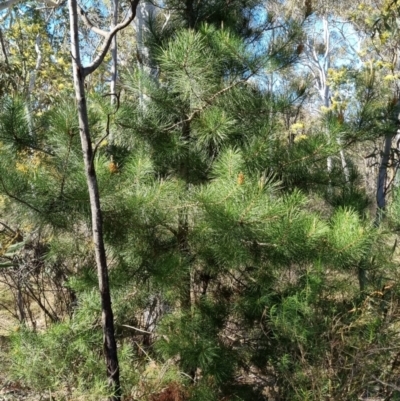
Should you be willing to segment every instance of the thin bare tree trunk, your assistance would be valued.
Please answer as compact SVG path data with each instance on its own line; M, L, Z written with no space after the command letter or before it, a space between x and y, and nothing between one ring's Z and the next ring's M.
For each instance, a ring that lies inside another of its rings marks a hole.
M344 150L341 147L340 151L340 155L342 167L344 174L346 183L349 184L350 184L350 174L346 159ZM339 147L340 146L342 145L340 140L338 140Z
M111 105L115 105L117 101L117 95L116 91L118 74L118 50L117 35L115 35L111 43L111 56L112 60L111 67L110 95ZM111 30L118 24L119 8L119 0L112 0L112 15ZM108 152L110 157L110 161L113 162L113 149L114 135L113 130L110 130L108 141Z
M112 41L111 46L111 54L112 58L111 75L110 89L111 97L111 103L114 104L116 99L115 95L116 93L116 88L118 72L118 62L117 58L118 52L117 39L117 35L115 35ZM113 0L112 5L112 20L111 29L115 27L118 23L118 16L119 0Z
M379 168L377 184L376 196L377 206L376 215L374 223L375 227L379 227L384 216L385 211L386 207L386 200L388 168L392 143L392 135L388 135L385 137L384 148L381 157ZM358 269L358 276L360 291L362 294L365 291L367 283L367 272L365 268L366 263L365 258L359 263Z
M149 62L149 50L145 43L146 34L148 34L149 30L147 24L149 18L156 13L156 8L152 3L148 2L143 2L138 6L137 13L137 17L135 21L136 35L137 57L137 68L142 72L146 71L147 73L151 73L151 68L148 66ZM142 76L139 82L139 102L141 110L145 110L146 106L146 96L143 91L142 84Z
M94 153L92 147L89 127L87 106L85 94L84 80L85 78L84 69L81 62L79 46L78 27L77 4L76 0L69 0L71 48L74 84L78 113L81 144L83 153L85 172L90 200L90 205L92 221L92 233L95 252L95 256L101 300L104 354L106 363L108 381L113 393L109 401L117 401L121 399L120 376L116 342L114 332L114 323L109 284L108 269L103 234L103 225L99 191L96 173L93 162Z

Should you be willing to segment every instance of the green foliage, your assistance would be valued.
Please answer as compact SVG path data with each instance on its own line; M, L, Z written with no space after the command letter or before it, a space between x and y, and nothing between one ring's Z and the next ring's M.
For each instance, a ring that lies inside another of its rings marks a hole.
M90 291L79 296L79 306L71 319L61 323L54 324L42 333L34 332L27 328L23 328L12 335L10 356L12 363L10 372L12 379L20 381L39 392L57 391L64 387L70 395L85 395L85 399L98 399L108 394L107 384L104 378L103 356L99 351L102 347L102 334L99 326L100 312L97 291ZM122 379L128 390L134 385L137 379L137 373L134 369L135 361L132 347L128 344L124 344L119 349L119 356L121 368L123 370Z
M78 327L70 327L69 322L55 325L42 334L34 333L24 329L14 336L12 340L12 355L13 360L12 371L13 377L40 391L53 390L59 389L63 385L67 385L70 389L74 387L89 394L92 390L98 393L105 390L105 383L101 384L99 380L103 373L98 350L101 343L101 333L97 330L97 336L93 330L86 327L84 331L78 331Z
M156 69L132 67L121 74L121 91L118 107L102 94L103 82L88 95L92 145L96 150L93 162L99 182L115 322L124 391L136 399L160 400L170 384L188 388L183 393L192 400L207 401L229 398L246 401L261 399L258 379L286 400L358 399L368 392L373 375L388 383L396 383L396 350L399 294L394 238L371 224L367 210L368 203L356 162L349 161L350 177L345 177L337 153L353 141L364 141L393 132L393 110L387 107L388 91L372 67L357 74L343 70L348 83L334 82L338 89L355 90L347 116L352 122L341 121L333 108L306 125L297 121L308 116L308 91L297 83L269 87L270 71L287 66L299 56L300 25L281 18L275 27L273 14L260 23L258 1L164 2L171 12L171 23L163 27L160 16L153 21L148 39L149 61ZM33 118L33 134L26 113L28 103L18 98L2 97L0 114L0 175L1 211L27 235L39 228L47 251L37 257L50 268L61 265L65 278L59 291L69 291L75 298L66 319L37 332L24 327L12 336L10 359L12 377L41 392L66 387L70 395L98 399L107 394L101 350L101 321L88 201L74 100L64 95ZM15 266L17 243L7 243L2 231L0 250L4 269ZM389 211L392 227L397 228L400 214L396 192ZM265 43L268 52L249 46L259 35ZM361 285L360 273L367 272L366 286ZM328 156L333 160L331 170L326 168ZM283 81L284 71L273 71ZM251 382L239 382L239 376Z
M224 315L220 305L208 304L210 305L201 305L198 310L189 315L182 315L171 316L163 320L159 330L162 339L158 341L156 347L162 357L166 359L174 357L179 357L180 365L185 372L196 372L199 368L203 377L208 377L217 383L224 383L232 377L235 367L234 355L218 340L218 329L221 328Z
M19 98L12 98L5 96L2 100L1 108L0 127L0 135L3 145L10 147L15 151L19 151L23 150L28 146L33 145L34 138L30 137L28 126L27 112L24 101Z
M340 209L332 216L331 225L332 223L332 229L329 241L333 249L337 263L343 267L346 267L346 264L353 265L362 259L370 250L374 236L374 231L371 223L366 225L364 221L363 223L358 214L352 210Z

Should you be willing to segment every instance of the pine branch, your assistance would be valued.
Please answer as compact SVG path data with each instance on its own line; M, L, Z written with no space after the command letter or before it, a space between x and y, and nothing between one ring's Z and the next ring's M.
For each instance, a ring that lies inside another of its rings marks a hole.
M3 189L7 196L11 198L33 210L40 214L42 213L41 211L32 205L25 201L10 193L5 186L4 182L2 177L0 177L0 181L2 185Z
M69 140L66 158L64 162L63 169L63 173L60 190L59 199L62 199L63 196L66 179L67 173L67 165L69 161L70 152L71 152L73 136L71 135L70 134Z
M16 231L15 231L9 227L9 226L2 222L0 222L0 226L1 225L6 229L11 232L14 236L17 234Z
M204 111L208 107L213 105L213 101L218 97L231 89L236 86L243 83L246 83L247 81L250 77L247 78L242 80L236 81L230 85L224 88L216 93L208 99L203 100L206 104L202 107L197 109L186 119L179 122L173 124L165 128L164 127L164 131L168 131L180 125L185 123L190 122L194 119L194 117Z
M282 164L282 167L284 167L294 163L297 163L308 159L318 154L319 152L323 147L323 145L320 145L316 150L309 155L307 155L303 157L293 160L289 161L286 163Z

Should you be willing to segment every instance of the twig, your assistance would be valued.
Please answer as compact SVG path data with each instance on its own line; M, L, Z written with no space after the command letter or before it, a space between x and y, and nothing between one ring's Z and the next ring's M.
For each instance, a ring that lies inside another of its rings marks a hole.
M237 85L244 83L248 80L248 78L246 79L237 81L219 91L209 98L204 100L206 104L204 106L193 111L191 115L187 118L186 119L173 124L165 128L164 127L164 131L168 131L178 126L187 122L191 122L195 116L205 110L208 106L212 105L212 101L217 97L223 94L231 89Z
M375 376L371 376L372 378L373 379L379 383L383 385L391 388L397 391L400 391L400 387L389 383L387 383L383 381L382 381L376 377Z
M117 100L117 105L116 103L115 111L107 114L107 118L106 133L96 144L94 148L91 160L91 166L93 166L93 162L98 148L101 144L110 134L110 117L111 115L115 115L117 113L120 106L120 94L114 93L110 93L103 96L115 96Z
M192 377L186 373L182 371L179 372L179 373L190 379L190 380L194 382L195 381L193 377Z
M150 356L143 348L143 347L140 346L138 342L134 341L136 342L134 342L142 352L146 355L148 359L152 362L154 361Z
M142 333L148 334L152 334L154 333L141 329L140 329L136 327L128 325L121 325L124 327L130 328L134 330L138 331Z
M9 227L9 226L2 222L0 222L0 224L8 230L14 235L18 234L15 232L17 231L15 231Z
M0 176L0 179L3 189L7 196L25 205L36 212L41 214L42 212L34 206L23 200L13 195L6 189L3 179Z

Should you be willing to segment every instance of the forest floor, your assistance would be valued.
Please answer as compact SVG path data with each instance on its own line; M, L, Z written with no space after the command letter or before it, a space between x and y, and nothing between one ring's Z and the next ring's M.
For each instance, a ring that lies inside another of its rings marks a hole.
M18 323L14 317L11 312L14 308L14 301L10 295L9 288L4 284L0 282L0 336L7 336L14 330L15 330L18 325Z

